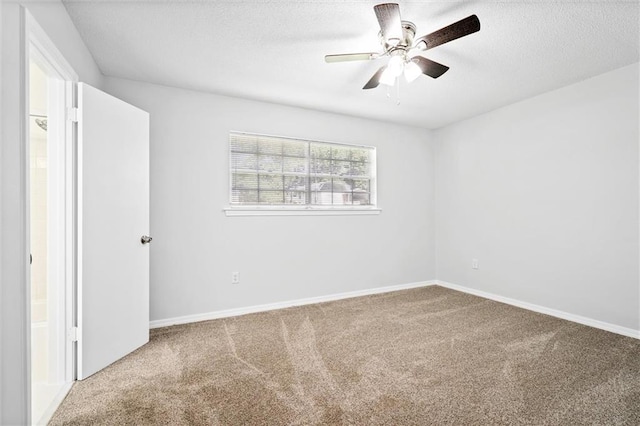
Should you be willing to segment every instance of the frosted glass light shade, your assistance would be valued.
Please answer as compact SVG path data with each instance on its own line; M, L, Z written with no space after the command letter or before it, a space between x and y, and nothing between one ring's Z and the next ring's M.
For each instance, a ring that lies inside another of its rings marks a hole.
M380 77L379 81L380 83L388 86L392 86L395 84L396 76L390 69L388 66L383 72Z
M422 71L420 68L415 62L411 61L410 61L405 64L404 69L404 74L405 78L409 83L415 80L421 73L422 75Z
M404 67L404 59L402 56L398 55L397 56L393 56L389 61L388 65L387 66L387 70L395 77L397 77L401 75L403 71Z

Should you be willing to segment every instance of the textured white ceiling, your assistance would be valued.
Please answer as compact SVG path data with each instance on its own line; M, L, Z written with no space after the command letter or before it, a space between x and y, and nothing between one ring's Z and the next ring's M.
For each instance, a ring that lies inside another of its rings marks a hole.
M475 13L482 24L479 32L424 52L424 56L449 66L450 70L437 80L422 76L414 82L400 87L400 105L396 104L394 90L389 99L386 86L366 91L360 89L386 60L325 64L324 54L379 51L378 26L373 7L378 1L241 1L88 1L64 0L65 6L101 70L105 75L377 119L429 128L436 128L466 118L639 61L640 28L640 5L639 1L493 1L489 2L447 1L399 1L402 18L416 23L418 37Z

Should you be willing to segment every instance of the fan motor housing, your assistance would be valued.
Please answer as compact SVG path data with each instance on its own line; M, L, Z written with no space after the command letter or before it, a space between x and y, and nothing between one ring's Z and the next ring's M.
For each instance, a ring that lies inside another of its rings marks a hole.
M385 52L389 52L395 50L407 50L412 46L416 31L416 25L409 21L401 21L402 25L403 33L403 37L401 41L396 45L392 45L388 43L384 38L381 31L379 33L379 38Z

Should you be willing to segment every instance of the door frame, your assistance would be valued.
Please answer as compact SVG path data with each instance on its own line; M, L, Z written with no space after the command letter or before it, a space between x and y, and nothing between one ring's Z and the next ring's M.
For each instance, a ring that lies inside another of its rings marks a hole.
M49 162L54 164L50 172L51 182L47 186L55 188L55 196L49 195L51 209L48 214L49 219L55 218L56 225L49 246L49 259L56 259L50 263L48 279L57 281L58 285L57 304L64 307L64 315L58 315L55 326L65 339L65 344L57 349L57 357L60 361L55 369L64 371L63 377L58 377L66 383L63 392L54 401L56 405L60 403L70 388L76 377L75 364L75 343L71 334L76 320L76 259L77 255L76 232L76 125L73 117L69 115L76 104L76 90L78 75L29 12L25 10L25 21L26 39L24 44L25 68L24 84L25 107L23 121L25 128L23 144L24 148L23 174L25 181L26 224L25 247L30 248L30 197L29 112L29 76L30 60L34 61L50 75L56 75L55 79L48 78L49 110L49 122L53 116L55 120L49 127L50 131L55 133L57 143L55 149L49 152ZM26 303L26 352L27 378L29 385L27 406L29 423L40 419L31 419L31 380L30 367L31 357L30 266L27 262ZM54 414L52 409L45 416Z

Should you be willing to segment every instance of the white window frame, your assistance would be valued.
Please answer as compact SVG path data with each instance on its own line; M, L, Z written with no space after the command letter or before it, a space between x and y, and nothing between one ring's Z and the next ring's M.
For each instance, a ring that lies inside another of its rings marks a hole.
M227 216L296 216L300 215L311 216L340 215L375 215L380 214L381 210L377 205L377 157L376 147L372 146L313 140L305 138L299 138L235 131L230 131L228 145L228 206L223 209ZM306 205L268 205L264 204L258 205L231 205L232 193L232 176L233 172L232 165L232 154L230 141L233 134L283 139L309 143L318 143L330 145L343 146L369 149L373 151L370 165L371 169L370 184L370 205L347 205L333 206L304 204Z

